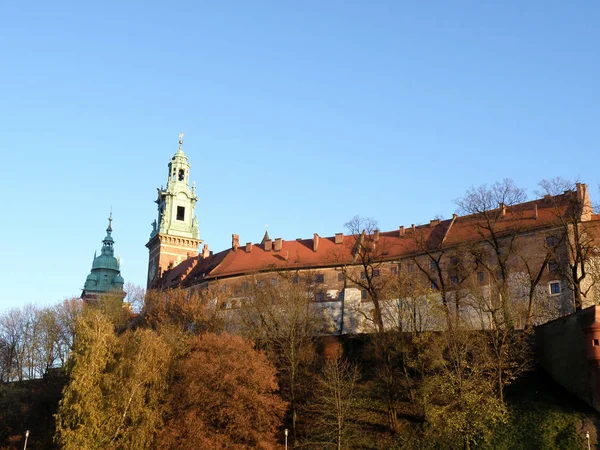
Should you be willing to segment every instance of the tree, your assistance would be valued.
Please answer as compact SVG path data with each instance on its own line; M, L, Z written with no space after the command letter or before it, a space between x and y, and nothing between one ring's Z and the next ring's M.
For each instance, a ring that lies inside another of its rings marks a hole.
M155 431L161 422L163 399L166 390L171 357L170 349L157 334L150 330L127 331L117 337L112 322L97 308L87 308L77 323L77 335L72 357L68 366L69 384L65 387L56 420L57 426L55 440L63 449L148 449L153 445Z
M356 416L358 382L360 378L360 372L357 365L351 363L338 353L334 358L326 360L323 367L321 376L318 378L317 391L313 405L315 419L311 434L319 441L320 448L323 448L326 444L339 450L349 448L353 436L351 422Z
M279 273L267 282L258 276L254 283L250 286L240 312L244 334L258 342L265 350L279 372L283 397L289 401L292 426L292 438L297 444L298 438L298 426L299 406L302 402L304 387L310 376L308 370L314 356L314 341L321 329L321 320L315 307L311 286L312 274L308 272L303 276L286 273Z
M175 380L168 399L169 408L165 427L160 430L158 440L159 448L176 448L247 449L251 448L272 449L278 448L276 434L287 405L277 394L277 383L274 369L263 353L256 350L250 342L238 336L223 334L206 333L193 338L190 353L177 364Z
M175 326L186 332L216 331L222 329L222 322L218 314L218 307L220 292L213 288L197 290L177 288L168 290L151 290L146 293L144 305L141 313L145 323L151 327L156 328L167 325Z
M573 306L576 311L582 309L584 300L592 290L595 284L595 277L589 275L589 266L593 259L599 256L597 245L597 238L599 231L594 223L590 221L593 211L586 185L578 182L572 182L558 177L550 180L542 180L539 184L543 193L551 196L547 199L553 203L553 211L558 236L551 236L553 243L549 246L553 253L554 258L558 261L557 268L572 293Z

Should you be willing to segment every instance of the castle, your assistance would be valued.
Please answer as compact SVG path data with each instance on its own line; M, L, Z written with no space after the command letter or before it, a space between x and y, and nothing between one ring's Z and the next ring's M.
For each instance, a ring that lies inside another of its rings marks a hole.
M315 233L308 239L286 240L270 237L267 232L260 243L241 243L239 235L233 234L230 248L214 253L205 244L199 253L200 239L194 209L197 199L194 185L190 187L190 164L182 149L183 141L180 135L179 148L168 164L167 186L157 190L158 221L154 221L149 241L148 288L174 288L201 289L217 286L225 296L221 309L239 308L251 285L276 284L283 273L297 282L299 276L310 280L310 294L327 319L330 334L364 333L369 316L373 314L373 284L391 275L402 275L418 279L444 298L466 283L492 295L493 286L503 285L519 281L522 285L518 287L526 297L527 284L536 288L529 296L543 297L551 313L540 316L535 323L565 315L594 303L596 288L591 272L591 254L581 258L581 238L586 235L586 253L595 249L589 244L600 234L600 216L593 213L586 184L577 183L576 189L517 204L498 204L491 208L444 220L435 219L424 225L401 226L393 231L357 228L348 234L338 233L331 237L322 237ZM517 326L525 326L530 317L517 316ZM463 264L468 249L469 265Z

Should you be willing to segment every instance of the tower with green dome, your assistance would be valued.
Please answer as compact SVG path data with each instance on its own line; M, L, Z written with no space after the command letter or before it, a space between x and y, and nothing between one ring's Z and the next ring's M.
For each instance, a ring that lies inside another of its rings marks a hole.
M112 237L112 212L108 220L107 234L103 241L103 245L99 257L95 253L91 271L86 280L82 293L81 298L85 300L96 300L105 295L114 295L123 299L126 295L123 290L124 280L120 274L120 264L118 259L114 255L114 241Z
M188 258L197 256L199 246L202 242L199 238L198 221L193 212L197 201L195 183L190 187L190 164L182 148L183 144L183 134L179 134L179 147L177 151L168 163L168 175L166 188L159 188L156 202L158 206L158 218L153 222L149 241L146 245L149 250L148 279L147 287L151 288L154 282L159 279L163 272L178 265L182 261Z

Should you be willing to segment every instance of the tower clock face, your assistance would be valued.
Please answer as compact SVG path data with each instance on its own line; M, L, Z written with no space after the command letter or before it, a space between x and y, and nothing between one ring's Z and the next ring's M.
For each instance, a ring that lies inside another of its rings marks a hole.
M148 275L150 280L154 280L154 279L156 276L156 262L157 261L153 260L150 266Z

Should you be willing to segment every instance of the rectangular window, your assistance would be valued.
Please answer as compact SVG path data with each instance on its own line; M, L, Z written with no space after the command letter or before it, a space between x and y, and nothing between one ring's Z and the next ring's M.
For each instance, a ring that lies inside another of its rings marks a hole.
M366 279L366 274L363 270L360 274L360 279Z
M555 237L553 236L548 236L546 239L546 243L547 247L552 248L556 246L557 245L557 241Z
M373 273L373 277L379 277L380 275L380 270L378 269L374 269L372 273Z
M548 263L548 268L550 272L554 273L558 271L558 262L555 260L553 260Z
M248 284L247 282L243 282L242 285L242 290L246 291L248 288Z
M262 280L258 280L256 285L258 286L256 287L261 287L263 286L263 282Z
M293 276L291 279L292 284L297 285L298 285L299 281L299 277L296 275L297 276Z
M337 276L338 281L343 281L345 280L345 276L343 272L339 272Z
M344 299L344 290L341 290L338 294L338 299L339 301L343 301Z
M391 272L393 275L397 275L398 273L398 267L396 266L392 266L391 268Z
M277 286L278 284L278 280L277 278L273 278L271 279L271 283L273 286Z
M317 274L315 277L315 282L318 283L323 283L324 281L324 274Z
M432 280L431 283L431 289L434 290L439 290L439 288L436 282Z
M362 300L366 300L367 298L367 291L365 290L361 290L361 298Z
M479 271L478 273L477 271L477 281L479 284L483 284L485 280L485 276L483 271Z
M177 206L177 214L176 218L177 220L184 221L185 217L185 207L179 206Z
M550 294L552 295L556 295L561 293L561 286L560 282L551 282L549 286L550 288Z
M316 299L318 302L322 302L325 301L325 294L323 293L317 293L316 295Z
M227 290L227 285L225 284L221 286L221 292L226 292Z
M415 266L416 265L412 262L408 262L407 264L406 262L406 271L409 272L414 272Z
M454 276L451 276L451 283L455 285L458 284L458 277L456 275L452 275Z
M436 260L431 260L429 266L430 266L430 270L437 270L438 265Z
M598 339L593 339L592 345L596 347L600 346L600 340Z

